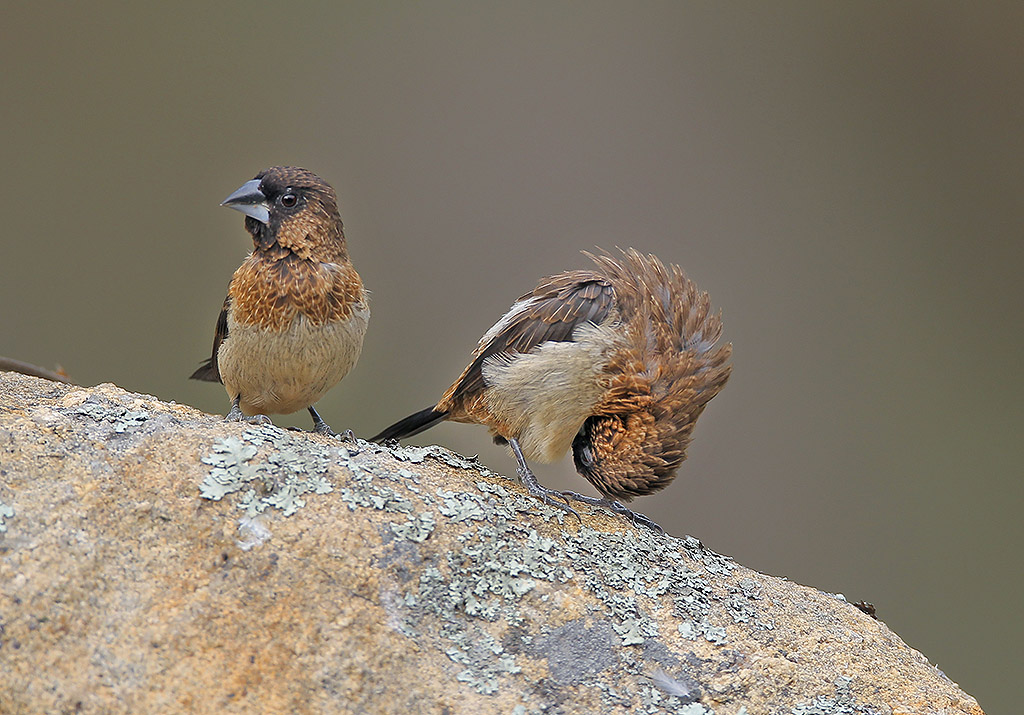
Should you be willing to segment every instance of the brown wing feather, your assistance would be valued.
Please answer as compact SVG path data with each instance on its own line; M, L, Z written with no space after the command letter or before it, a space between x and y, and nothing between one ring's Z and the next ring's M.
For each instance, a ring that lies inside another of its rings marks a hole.
M607 318L615 305L615 294L610 282L594 271L572 271L553 276L543 281L536 289L520 298L513 307L512 311L487 332L474 352L474 359L438 402L436 409L440 411L457 411L460 406L479 395L485 387L482 371L483 364L490 357L502 354L525 354L547 341L565 342L573 340L573 334L577 327L589 321L599 325Z
M191 375L189 379L214 382L223 382L219 372L218 357L219 348L228 333L227 317L230 304L230 296L227 296L217 321L211 358L203 362L197 370Z

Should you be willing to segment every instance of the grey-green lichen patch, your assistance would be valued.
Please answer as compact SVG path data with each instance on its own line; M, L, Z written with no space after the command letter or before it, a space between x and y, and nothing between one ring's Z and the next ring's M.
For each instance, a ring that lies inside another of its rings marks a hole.
M482 521L488 519L488 513L482 499L473 494L468 497L464 494L441 489L436 492L440 500L438 507L441 514L454 522L459 522L473 520Z
M413 463L421 463L428 457L439 461L451 467L466 470L473 470L488 476L499 476L485 468L474 458L467 458L437 445L429 446L412 446L398 447L390 450L391 454L398 460Z
M464 631L453 634L452 641L455 645L447 649L446 653L453 662L467 666L464 670L460 671L456 677L460 681L468 683L478 692L489 695L496 693L500 685L500 676L519 673L521 669L516 663L512 655L504 652L504 647L488 633L483 632L473 639Z
M753 599L760 599L763 588L759 582L752 578L747 577L740 580L737 585L744 596Z
M846 677L838 677L834 683L836 691L834 696L820 696L810 702L799 704L791 710L792 715L880 715L879 711L861 704L857 703L850 690L852 678Z
M698 621L688 620L679 624L678 631L682 637L690 640L694 640L702 637L712 644L725 644L727 641L727 633L724 627L712 625L705 616Z
M761 610L757 608L757 602L761 600L762 586L755 580L749 577L740 580L731 590L733 594L726 602L726 608L734 623L748 623L758 630L773 630L775 626L774 620L763 616Z
M486 481L479 481L475 483L478 490L489 496L484 502L474 495L461 494L460 498L487 504L489 509L494 512L502 519L516 519L519 514L530 513L540 516L548 521L555 520L561 525L565 523L566 512L543 503L530 495L520 491L511 492L502 485ZM481 470L482 474L487 475L486 470Z
M130 410L122 405L113 402L109 400L90 395L83 402L65 411L70 416L85 416L97 421L109 423L114 433L123 433L128 432L138 427L151 417L150 411L142 409L136 409Z
M726 608L734 623L741 623L750 622L754 619L756 612L752 605L749 603L747 598L740 594L734 594L725 601Z
M392 531L397 537L415 542L421 542L427 539L433 531L436 523L432 512L427 511L416 515L410 515L405 523L392 523L391 526Z
M353 512L360 507L395 513L410 514L414 511L413 503L388 482L389 475L361 459L350 459L347 464L352 474L347 486L340 488L341 498Z
M14 517L15 513L14 508L1 502L0 503L0 533L6 532L7 526L4 520Z
M200 496L216 501L234 492L243 492L238 505L250 519L268 508L279 508L286 517L305 505L305 494L324 494L334 490L326 475L331 459L341 456L337 448L330 448L306 439L298 439L271 424L245 428L240 437L219 438L213 445L210 453L200 459L204 463L210 465L210 471L200 486ZM343 458L348 459L346 450Z
M484 695L498 691L502 678L514 677L524 665L520 659L545 658L554 683L597 684L600 671L612 666L634 678L624 680L616 693L605 693L609 704L619 700L644 703L644 712L679 711L686 699L650 686L651 664L645 659L646 649L628 658L619 657L620 650L646 646L660 639L660 614L689 614L697 619L705 638L712 642L725 641L725 629L708 621L712 598L708 580L694 569L729 574L733 562L703 548L699 541L638 532L630 527L622 532L605 532L582 526L553 539L524 524L523 512L560 520L563 513L521 492L491 481L476 480L477 494L440 489L432 493L416 490L411 497L435 509L439 520L461 524L456 537L460 547L442 552L440 564L424 567L418 580L404 583L401 594L386 597L390 621L401 633L419 640L428 632L441 635L436 645L459 667L457 678ZM531 622L524 608L530 599L548 600L574 582L592 597L586 619L577 619L546 633L530 633ZM378 475L354 468L355 479L341 491L349 506L379 509L402 502L402 497ZM390 525L392 533L404 542L418 542L435 523L423 524L420 509L404 509L408 520ZM436 448L405 448L400 459L412 463L449 454ZM443 463L484 472L477 465L456 456Z
M211 470L200 486L200 492L202 497L216 501L237 490L260 475L259 465L249 463L259 450L254 446L245 444L236 437L220 438L212 447L212 453L201 458L202 462L212 466Z
M621 622L613 625L614 630L621 636L621 644L625 646L636 645L642 645L650 638L656 638L658 635L658 630L656 622L646 618L628 617Z

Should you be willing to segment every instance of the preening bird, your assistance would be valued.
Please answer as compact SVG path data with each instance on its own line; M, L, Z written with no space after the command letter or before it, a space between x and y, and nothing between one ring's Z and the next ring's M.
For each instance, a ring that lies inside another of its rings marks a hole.
M708 293L700 292L677 265L665 265L656 257L630 249L617 254L589 254L597 269L570 271L551 276L515 302L507 313L484 334L464 371L435 404L392 425L373 438L376 442L413 436L444 420L487 425L498 444L507 442L517 461L519 477L527 490L544 501L578 516L569 500L602 506L654 527L658 526L619 503L658 491L670 483L684 458L696 420L730 376L731 344L718 345L722 330L720 315L711 313ZM554 462L571 449L577 471L603 495L602 499L548 489L538 483L526 460Z
M221 204L245 214L245 226L253 239L254 249L234 273L217 324L212 354L190 378L223 383L232 404L227 421L269 422L268 414L290 414L306 407L313 419L315 432L334 435L313 405L351 370L359 357L369 317L367 294L349 258L335 192L329 184L308 170L294 167L274 167L264 170L226 198Z

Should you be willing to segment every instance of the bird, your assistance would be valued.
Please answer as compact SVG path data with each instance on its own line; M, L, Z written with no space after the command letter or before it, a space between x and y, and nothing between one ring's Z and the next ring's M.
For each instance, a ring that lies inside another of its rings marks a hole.
M327 182L307 169L277 165L262 171L227 197L220 205L240 211L255 246L233 275L217 322L212 355L191 375L191 379L223 383L232 405L225 420L269 424L268 414L288 414L306 408L314 422L313 432L337 437L315 408L313 404L350 372L359 357L369 318L368 295L349 257L335 191Z
M435 404L398 421L371 438L377 442L411 437L445 420L486 425L497 444L507 444L515 458L520 481L530 494L579 518L570 501L603 507L657 530L660 526L621 503L662 490L671 482L685 456L694 426L709 401L723 388L731 373L731 344L719 344L723 328L720 313L711 313L709 294L700 291L680 267L631 249L584 254L594 261L595 269L567 271L542 279L532 291L520 297L480 339L469 364ZM554 462L571 450L576 470L596 488L601 498L541 486L526 461Z

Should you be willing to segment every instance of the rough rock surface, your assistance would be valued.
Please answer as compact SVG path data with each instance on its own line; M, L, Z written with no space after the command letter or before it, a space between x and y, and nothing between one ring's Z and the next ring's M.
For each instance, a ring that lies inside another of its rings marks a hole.
M0 713L284 712L401 713L778 713L811 714L982 713L976 702L887 628L837 597L749 570L703 547L697 539L655 534L603 513L586 514L582 525L525 495L517 484L439 447L390 449L266 427L222 423L221 418L107 385L86 389L0 372Z

